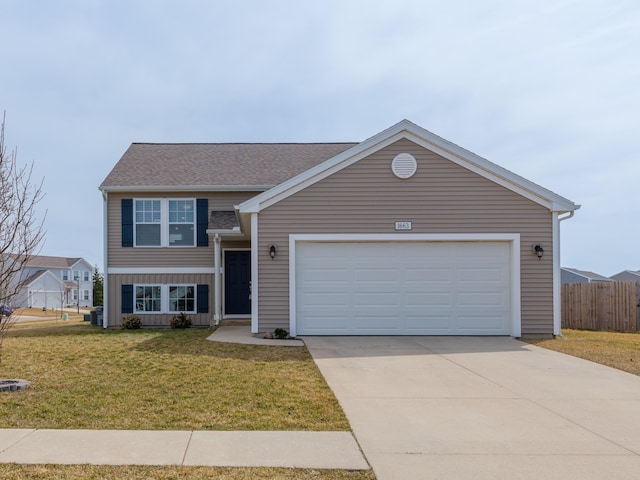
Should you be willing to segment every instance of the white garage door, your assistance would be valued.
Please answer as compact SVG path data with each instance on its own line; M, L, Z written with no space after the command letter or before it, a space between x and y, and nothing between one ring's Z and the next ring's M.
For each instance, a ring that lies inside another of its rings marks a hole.
M295 258L295 306L297 335L510 335L510 243L500 241L483 242L297 242Z

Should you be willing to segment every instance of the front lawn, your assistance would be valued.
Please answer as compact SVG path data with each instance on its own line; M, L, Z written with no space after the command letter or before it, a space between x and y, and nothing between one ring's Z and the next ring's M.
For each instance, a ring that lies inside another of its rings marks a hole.
M305 348L224 344L205 340L212 330L104 330L77 319L66 322L42 320L30 323L17 323L5 337L0 374L0 378L21 378L32 382L26 391L0 393L0 428L101 429L198 430L302 430L349 431L350 427L337 401Z
M583 330L562 330L563 338L544 340L527 340L528 343L574 356L619 369L640 376L640 333L603 332Z

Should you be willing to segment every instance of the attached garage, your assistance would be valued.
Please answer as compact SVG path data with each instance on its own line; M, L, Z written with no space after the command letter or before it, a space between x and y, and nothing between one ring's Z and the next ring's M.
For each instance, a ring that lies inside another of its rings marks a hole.
M411 235L317 236L293 235L290 244L292 257L290 314L296 326L295 335L520 335L519 302L519 240L517 235L448 238L435 235Z

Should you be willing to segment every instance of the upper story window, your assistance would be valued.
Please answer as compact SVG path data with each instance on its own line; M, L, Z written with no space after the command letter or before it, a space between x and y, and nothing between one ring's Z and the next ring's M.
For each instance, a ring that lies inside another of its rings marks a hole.
M148 246L191 247L195 246L196 230L195 199L136 199L134 202L135 246Z
M75 281L79 281L80 277L79 271L78 270L74 270L73 273L73 280Z
M194 246L195 230L195 202L192 198L191 200L168 200L169 216L169 246Z
M136 246L161 246L161 200L135 200L135 230Z
M68 281L69 279L69 270L63 270L62 273L62 280L64 281Z
M89 273L91 272L87 271L83 271L83 281L89 281L90 276Z

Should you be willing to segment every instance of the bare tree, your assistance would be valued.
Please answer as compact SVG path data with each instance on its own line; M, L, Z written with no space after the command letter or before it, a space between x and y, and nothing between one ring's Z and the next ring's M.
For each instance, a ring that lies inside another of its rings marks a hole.
M42 188L44 179L36 184L32 183L33 165L19 167L17 163L17 149L7 151L4 138L5 122L5 114L0 129L0 362L2 358L2 344L7 331L15 322L15 316L11 315L11 307L20 288L22 271L32 256L39 253L44 237L44 217L39 221L36 215L36 206L44 196Z

